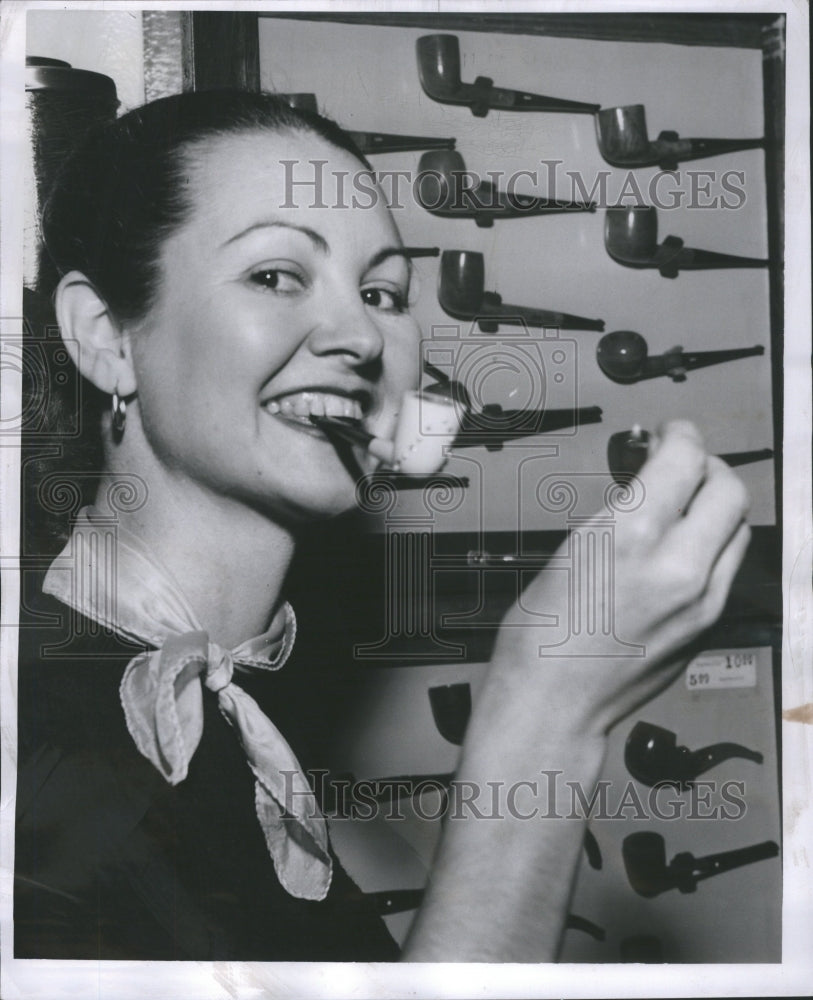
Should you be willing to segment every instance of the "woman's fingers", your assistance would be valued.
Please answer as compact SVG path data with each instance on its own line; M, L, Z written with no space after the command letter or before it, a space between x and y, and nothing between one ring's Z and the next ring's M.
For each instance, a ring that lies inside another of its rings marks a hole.
M657 448L641 470L639 477L645 488L644 506L635 514L647 519L654 534L660 536L684 514L707 473L707 455L700 435L695 426L688 421L671 421L659 431Z
M703 601L707 625L711 625L718 619L724 608L731 585L745 555L751 536L750 528L743 520L713 566Z
M730 540L747 513L749 497L743 483L722 460L711 455L708 459L706 478L691 503L688 513L675 523L664 539L663 552L666 559L672 558L695 566L706 580L724 547Z

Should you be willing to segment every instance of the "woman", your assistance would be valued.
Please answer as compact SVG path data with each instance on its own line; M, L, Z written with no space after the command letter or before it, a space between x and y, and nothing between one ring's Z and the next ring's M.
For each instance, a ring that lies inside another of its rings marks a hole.
M312 412L356 417L378 437L390 437L402 394L418 383L418 329L408 310L410 269L384 201L335 211L329 187L320 201L308 187L290 188L290 163L326 161L326 185L369 168L332 122L290 110L268 95L202 92L154 102L93 135L62 172L43 215L44 244L58 275L53 302L65 344L83 378L109 403L100 418L103 462L92 507L81 512L66 550L47 572L39 614L73 609L60 658L38 648L21 652L15 953L20 957L243 959L393 959L397 949L332 856L324 821L282 733L284 705L253 701L251 675L279 668L291 648L296 622L282 590L297 539L309 526L353 507L355 476L375 464L358 449L351 462L308 419ZM618 521L614 598L617 632L647 654L604 659L600 635L562 649L561 659L539 659L540 640L515 608L505 618L487 681L472 716L458 771L461 787L510 787L555 767L587 789L599 777L607 729L674 678L683 665L678 653L718 616L748 540L744 490L726 466L707 455L691 424L664 427L657 450L642 472L647 502ZM447 826L404 957L410 960L551 961L562 929L583 835L579 822L528 823L516 815L485 824L473 812ZM565 588L543 574L532 585L534 603L567 615ZM146 500L127 513L110 508L116 483L131 477L146 485ZM115 567L104 562L102 538L116 512Z

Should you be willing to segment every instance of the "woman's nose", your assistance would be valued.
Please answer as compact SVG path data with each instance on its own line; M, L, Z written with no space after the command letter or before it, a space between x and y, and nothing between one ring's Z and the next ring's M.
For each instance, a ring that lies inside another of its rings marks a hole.
M317 355L340 354L352 365L359 366L378 360L383 352L384 340L382 333L357 292L354 299L333 299L323 310L318 321L309 338L311 350Z

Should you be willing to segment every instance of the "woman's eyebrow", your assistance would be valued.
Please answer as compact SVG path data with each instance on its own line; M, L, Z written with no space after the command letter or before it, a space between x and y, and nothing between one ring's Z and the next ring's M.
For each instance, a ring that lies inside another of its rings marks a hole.
M367 269L371 269L377 266L387 259L393 256L399 256L403 258L411 268L411 260L407 248L400 246L391 246L383 248L373 255L368 264Z
M264 228L284 228L294 230L302 233L310 239L316 249L326 255L330 253L329 245L322 235L310 228L289 223L279 220L261 220L249 226L228 239L220 246L222 248L248 235L256 230Z

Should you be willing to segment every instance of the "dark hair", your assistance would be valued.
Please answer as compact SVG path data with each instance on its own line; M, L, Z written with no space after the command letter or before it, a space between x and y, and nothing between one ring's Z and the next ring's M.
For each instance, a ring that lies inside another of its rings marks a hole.
M59 172L44 205L42 215L43 258L40 274L40 291L51 294L62 275L75 268L86 275L116 317L122 320L139 318L148 310L156 290L160 245L186 220L192 207L185 182L188 171L187 154L206 139L253 131L295 131L316 136L356 156L368 170L370 166L349 138L333 121L313 113L292 108L281 98L273 94L220 90L187 93L163 98L131 111L110 124L93 130Z
M186 221L193 207L186 183L190 152L210 138L257 131L292 131L324 140L354 155L367 170L372 168L348 136L335 122L314 113L293 108L274 94L221 90L186 93L159 99L111 121L92 127L59 168L45 198L41 215L42 242L36 300L29 294L28 329L42 331L54 323L49 304L61 277L73 269L85 273L118 321L139 319L148 311L158 291L160 250L164 241ZM50 510L42 497L44 483L54 483L54 473L62 473L84 505L92 501L95 489L94 474L101 466L100 416L110 399L74 372L56 377L27 379L29 410L43 416L34 434L22 436L32 445L59 438L59 459L38 459L35 449L24 466L24 518L29 547L44 553L65 543L73 510ZM70 426L79 432L63 433Z

